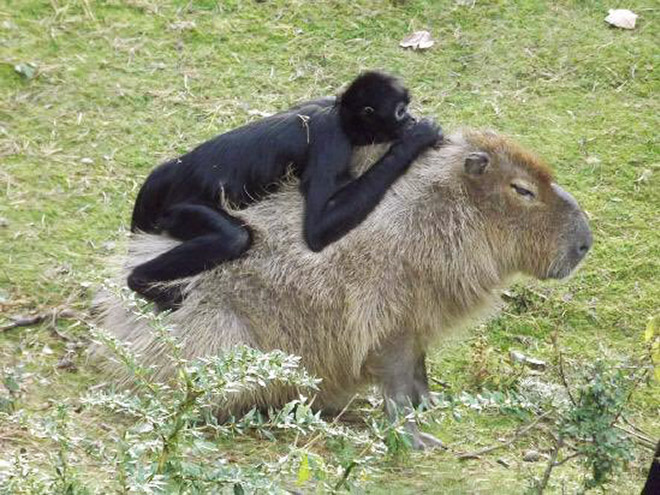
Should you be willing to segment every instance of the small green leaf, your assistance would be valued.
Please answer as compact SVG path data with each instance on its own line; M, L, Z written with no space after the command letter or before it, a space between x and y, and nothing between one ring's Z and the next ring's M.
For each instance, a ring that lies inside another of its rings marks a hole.
M301 464L298 471L298 484L302 484L309 480L310 476L308 455L306 453L302 459Z

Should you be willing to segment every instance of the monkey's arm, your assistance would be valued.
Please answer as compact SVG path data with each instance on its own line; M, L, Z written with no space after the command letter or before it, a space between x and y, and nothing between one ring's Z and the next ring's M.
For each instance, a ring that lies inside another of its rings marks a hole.
M322 148L310 148L310 159L303 180L303 193L306 199L304 229L305 240L311 250L318 252L331 243L336 241L362 222L381 200L387 190L407 169L420 153L442 138L438 128L430 122L424 120L413 125L402 138L391 146L387 153L358 178L352 179L349 173L351 147L347 140L332 139L320 140L330 144Z

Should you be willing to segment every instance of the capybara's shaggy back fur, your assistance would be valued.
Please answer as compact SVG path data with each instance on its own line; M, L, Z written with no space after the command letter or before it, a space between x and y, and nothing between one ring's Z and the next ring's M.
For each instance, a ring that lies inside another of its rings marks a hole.
M423 350L435 339L494 306L498 290L513 274L522 272L540 278L551 277L556 263L566 263L562 253L582 212L565 208L555 197L550 171L539 160L510 141L492 132L462 131L450 136L441 148L427 151L391 189L373 213L347 236L318 253L306 249L301 230L304 205L295 182L287 185L279 192L239 213L254 232L255 244L244 257L188 280L184 305L167 317L182 341L185 355L190 358L215 354L242 343L264 350L280 349L302 357L302 365L322 380L319 402L327 407L340 407L359 385L370 381L369 357L384 339L401 332L411 333ZM113 297L104 302L103 326L122 340L130 341L148 363L160 365L159 374L164 379L171 370L149 331ZM132 238L126 269L167 250L176 241L145 235ZM291 399L293 391L275 388L238 396L229 407L234 413L254 405L278 405ZM492 155L491 176L486 183L465 176L464 163L468 152L484 151ZM511 177L519 177L534 185L544 205L532 208L509 193ZM387 147L367 147L354 157L359 171Z

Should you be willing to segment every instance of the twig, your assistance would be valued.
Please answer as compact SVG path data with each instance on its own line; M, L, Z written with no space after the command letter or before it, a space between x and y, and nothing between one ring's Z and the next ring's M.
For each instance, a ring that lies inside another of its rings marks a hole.
M59 309L57 308L52 310L34 315L28 316L19 316L11 317L12 322L4 326L0 327L0 332L4 332L15 328L31 326L39 324L49 319L54 323L59 319L67 319L76 318L76 313L70 309Z
M47 316L43 314L27 317L13 317L12 323L0 327L0 332L2 332L15 328L19 327L35 325L40 323L45 320Z
M584 454L580 452L577 452L573 454L566 457L560 461L554 463L554 467L557 467L577 457L584 455Z
M471 452L457 455L457 459L478 459L480 456L510 445L526 434L531 430L538 425L538 423L544 419L552 413L552 411L547 411L532 422L527 425L514 434L510 439L494 445Z
M339 491L343 487L354 468L359 464L354 459L344 470L341 478L337 483L334 488L335 491ZM403 425L411 420L410 418L410 414L405 414L398 421L390 423L390 425L381 431L384 434ZM355 458L359 459L363 457L368 450L370 448L375 444L375 439L370 440L358 454ZM424 416L429 415L441 408L441 406L434 406L424 411ZM449 450L448 447L443 446L444 449Z
M650 436L647 432L640 428L630 421L627 417L621 415L620 419L637 432L650 438Z
M354 394L348 402L340 412L333 420L331 424L336 425L339 420L345 413L356 398L357 398L358 394ZM323 434L325 432L321 432L318 434L305 444L302 448L306 450L310 448Z
M101 383L91 386L88 388L88 392L92 392L101 388L109 384L109 382L101 382Z
M302 126L306 131L306 135L307 143L310 143L310 134L309 123L310 117L306 115L298 114L297 117L301 120L302 124Z
M54 336L66 342L74 342L74 339L71 338L61 333L53 322L50 329Z
M555 447L552 453L542 479L537 486L537 494L541 495L545 489L549 480L551 473L553 469L557 464L556 460L561 449L563 445L563 442L560 436L557 442L556 441Z
M650 450L655 450L656 444L652 439L636 432L628 429L620 425L616 424L612 426L624 432L633 438L636 442L638 444Z
M641 383L648 375L648 369L644 369L636 378L633 383L625 400L621 405L611 424L612 427L621 416L625 407L630 401L634 392L638 389L637 388Z
M431 381L435 384L436 384L445 389L450 388L450 384L446 382L436 378L432 377L430 377L430 381Z
M577 403L573 396L564 371L563 360L563 356L561 350L559 349L558 336L556 330L552 335L553 346L557 354L559 374L563 384L565 388L569 398L572 404L577 407Z
M83 8L87 17L92 21L96 21L96 19L90 6L88 0L82 0Z

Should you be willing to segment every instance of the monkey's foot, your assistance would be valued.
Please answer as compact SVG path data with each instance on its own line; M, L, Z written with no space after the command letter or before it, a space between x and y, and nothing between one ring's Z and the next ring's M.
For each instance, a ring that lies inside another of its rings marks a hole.
M152 282L148 282L141 279L132 273L127 280L129 288L137 293L149 301L153 302L156 308L157 312L161 312L169 310L174 311L180 307L184 299L184 295L181 289L177 286L166 286Z

